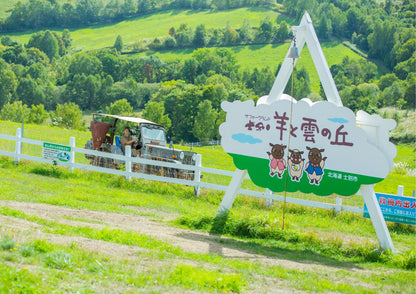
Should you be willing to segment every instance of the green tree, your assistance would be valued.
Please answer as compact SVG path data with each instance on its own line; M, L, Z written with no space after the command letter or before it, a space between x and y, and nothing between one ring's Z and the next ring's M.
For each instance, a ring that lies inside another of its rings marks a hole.
M197 72L198 70L198 65L199 65L196 59L194 58L190 58L185 60L182 70L182 75L184 80L190 83L194 83L195 80L198 74Z
M415 109L416 105L416 101L415 96L416 98L416 75L414 72L410 73L409 73L405 81L404 90L404 98L407 104L407 107L411 109Z
M59 56L59 44L57 39L53 33L48 30L44 32L39 32L31 35L27 45L27 48L35 47L42 51L47 55L50 60Z
M279 25L275 35L276 41L278 41L282 42L289 37L290 29L289 31L289 26L286 21L281 21Z
M216 120L218 116L216 112L212 107L210 100L205 100L200 102L198 106L198 112L195 119L195 123L193 129L193 133L196 138L200 141L208 141L213 139L216 134Z
M47 110L46 112L43 104L38 104L40 105L32 105L29 113L29 117L28 122L38 124L43 124L46 119L47 119L48 115Z
M79 106L74 103L70 102L71 103L59 104L56 106L56 110L50 113L51 122L52 126L57 126L63 128L79 130L86 130L85 122L82 118L82 112L79 107Z
M412 38L414 39L410 39L405 43L398 48L397 48L395 52L396 58L396 62L399 63L407 60L412 57L415 53L416 45L416 39Z
M39 83L43 84L48 82L48 73L46 68L40 63L34 63L27 68L27 75L31 77L33 79L39 81Z
M18 85L16 89L16 94L17 96L24 104L31 105L45 104L46 100L45 101L46 97L43 91L39 85L30 76L27 78L21 78Z
M397 41L397 29L396 25L391 23L387 21L381 22L376 22L372 33L368 35L368 39L367 37L369 47L368 56L371 58L376 58L384 61L384 64L390 68L392 63L391 56L391 52L394 45Z
M171 91L164 99L165 110L172 122L172 126L167 134L174 140L177 141L186 141L190 142L196 139L193 134L193 128L195 121L195 117L197 113L197 107L201 99L202 94L199 87L191 85L186 86L184 90L180 89L181 85L179 84L176 88Z
M320 39L328 39L329 35L330 28L329 25L329 21L326 16L327 15L322 15L317 26L316 31L317 34Z
M49 64L50 60L46 54L42 51L37 48L33 47L26 49L27 59L27 65L32 65L36 63L42 64L42 65L46 67ZM52 60L55 61L56 59Z
M383 107L384 106L395 106L396 102L404 97L404 93L401 87L400 82L396 81L392 83L392 85L384 89L382 93L381 94L380 99Z
M119 54L114 50L99 50L96 55L97 58L101 61L102 67L102 74L105 75L111 75L114 81L120 81L122 76L121 69L122 71L122 61Z
M10 70L5 68L1 68L1 65L0 67L0 108L5 104L9 102L11 102L11 100L16 90L18 82L18 80L14 72Z
M1 110L0 116L1 120L23 123L24 123L28 122L29 114L30 111L26 104L23 104L22 101L16 101L14 102L5 104Z
M71 47L72 43L72 37L70 35L70 31L68 29L64 29L62 33L62 41L63 41L66 48L69 49Z
M416 63L416 59L413 55L411 58L405 61L399 63L394 67L393 71L394 73L399 79L404 80L407 78L408 74L414 72L415 70Z
M205 47L207 43L207 36L205 28L206 27L202 24L197 26L195 32L193 40L193 45L198 48Z
M92 76L94 75L76 74L71 81L67 83L64 94L66 101L70 101L76 104L84 110L89 109L97 109L101 108L106 101L100 94L102 94L101 89L102 85L100 76L98 75Z
M273 24L270 18L269 19L268 17L263 20L262 21L256 35L256 41L259 42L264 43L268 43L272 41L273 32L274 28L273 29Z
M123 43L121 35L118 35L113 46L118 52L121 52L123 48Z
M109 106L108 105L105 109L105 113L110 114L128 116L132 116L133 114L133 108L130 104L126 99L121 99L116 101Z
M242 43L249 43L252 41L253 37L252 29L248 20L244 18L243 23L239 30L239 36Z
M396 75L395 75L391 73L389 74L383 75L380 79L377 84L380 90L382 91L386 88L392 85L393 83L394 82L399 80Z
M92 75L98 75L102 73L103 66L101 62L97 57L93 55L93 53L90 54L82 52L76 54L72 56L68 69L69 74L71 79L77 74L81 75L82 74L87 75L85 76Z
M152 121L161 125L165 127L166 132L168 131L171 126L171 121L168 116L165 112L164 104L161 102L149 102L143 111L142 116L146 119Z
M358 34L362 33L361 29L362 29L365 20L365 16L363 12L364 11L361 11L359 7L355 6L351 6L348 10L346 14L347 21L346 26L350 37L355 31Z
M13 42L11 38L9 37L11 36L3 36L1 39L1 44L5 46L12 46Z
M235 44L239 42L240 37L238 32L227 23L227 25L224 30L223 37L223 42L226 44Z
M193 30L185 24L181 24L177 30L176 31L174 36L176 40L177 44L177 46L182 48L185 47L189 47L192 43L193 37L192 39L193 34Z
M213 85L211 84L207 84L202 90L202 98L203 100L207 100L211 102L211 106L216 110L220 110L221 108L220 106L222 101L227 101L228 95L227 91L224 85L222 84Z

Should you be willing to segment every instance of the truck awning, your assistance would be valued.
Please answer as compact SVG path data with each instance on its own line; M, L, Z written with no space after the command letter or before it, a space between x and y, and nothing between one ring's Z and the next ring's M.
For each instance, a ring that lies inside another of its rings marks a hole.
M139 124L145 123L147 124L151 124L163 127L163 126L148 120L142 118L126 116L115 115L99 113L93 113L94 118L96 116L113 117L111 118L122 120L131 122Z

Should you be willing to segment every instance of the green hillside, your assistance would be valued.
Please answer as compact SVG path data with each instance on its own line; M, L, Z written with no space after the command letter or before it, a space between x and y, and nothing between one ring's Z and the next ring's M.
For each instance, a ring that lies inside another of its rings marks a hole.
M96 49L113 46L117 35L122 37L125 46L142 39L167 36L170 27L177 27L183 23L195 28L198 24L204 24L206 29L215 28L222 28L228 25L234 28L239 28L244 20L248 20L252 26L258 26L263 19L268 18L279 21L280 13L264 8L241 8L224 11L203 11L175 10L156 13L121 22L115 24L95 26L87 28L71 30L72 46L74 51ZM274 44L239 46L229 47L236 53L237 63L241 69L247 68L251 70L255 67L259 68L270 67L275 71L286 55L289 44ZM359 55L338 41L336 42L322 42L322 47L329 66L340 63L346 55L354 60L363 59ZM319 92L319 79L306 44L296 68L305 67L310 76L312 84L312 91ZM157 56L166 61L187 59L195 49L178 49L174 50L141 53L138 55ZM14 34L12 38L26 44L32 33L23 34ZM284 16L282 19L288 20Z
M73 41L73 50L87 50L113 46L117 35L121 35L125 44L147 38L152 38L160 36L167 36L171 27L177 27L183 23L195 27L200 24L204 24L207 29L212 28L224 28L227 24L238 29L246 18L252 26L258 26L260 21L268 17L274 20L280 15L276 12L268 9L260 8L242 8L225 11L201 11L177 10L165 11L139 17L114 24L94 26L86 28L70 30ZM32 32L13 35L13 38L23 43L27 43Z
M1 1L0 2L0 19L7 17L10 13L9 11L13 8L15 1L13 0L3 0Z
M289 43L283 44L252 45L246 46L234 46L229 48L236 54L237 63L241 69L247 68L251 70L256 67L259 69L266 67L271 67L274 72L277 70L278 65L282 63L286 55L289 48ZM326 42L320 43L328 65L339 64L345 57L349 57L352 60L359 60L364 58L339 42ZM310 77L312 85L312 91L319 93L320 81L316 70L308 49L306 44L303 50L302 49L301 57L296 64L297 69L305 67ZM166 61L178 60L182 61L188 59L192 55L193 49L183 49L181 50L174 50L153 52L155 51L140 53L139 55L151 56L152 55L157 56Z

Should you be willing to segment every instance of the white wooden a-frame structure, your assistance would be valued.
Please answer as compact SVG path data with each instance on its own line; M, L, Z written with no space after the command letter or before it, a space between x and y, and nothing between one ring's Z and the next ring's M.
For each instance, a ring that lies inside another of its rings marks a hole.
M305 12L299 26L293 27L294 32L296 36L296 45L294 39L290 47L297 46L299 55L306 42L317 71L328 101L333 103L339 106L343 105L314 29L309 13ZM385 221L379 205L372 185L362 185L360 189L368 209L372 223L375 229L378 240L382 249L388 249L394 252L395 250ZM388 145L382 142L388 141L386 135L390 129L394 128L390 122L384 122L379 119L370 118L367 114L359 111L357 114L357 125L363 128L368 135L368 140L373 144L385 152L387 157L391 159L391 165L397 152ZM288 53L276 78L269 95L259 99L258 104L270 104L280 99L292 73L296 60L289 57L291 48ZM218 210L217 216L229 212L233 204L235 198L247 173L247 170L236 169Z

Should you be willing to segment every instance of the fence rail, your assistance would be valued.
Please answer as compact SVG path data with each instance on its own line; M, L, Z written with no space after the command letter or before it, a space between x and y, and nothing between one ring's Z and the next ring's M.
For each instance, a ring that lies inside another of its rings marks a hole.
M201 174L213 174L223 176L232 177L235 172L207 167L202 167L202 156L198 155L195 165L179 165L174 163L159 161L136 157L131 157L131 151L130 146L126 146L126 155L120 155L75 147L75 138L71 136L68 147L71 147L69 162L53 161L51 159L25 154L22 153L22 143L41 146L46 142L22 137L22 130L18 128L15 136L6 135L0 134L0 139L12 141L16 142L14 152L0 150L0 155L6 156L14 158L16 163L21 159L26 160L59 165L68 167L70 171L77 169L92 171L123 176L129 180L133 178L143 179L168 183L173 183L182 185L193 186L197 195L200 188L213 189L213 190L226 191L229 186L201 181ZM266 202L269 206L272 200L279 201L311 207L327 209L333 210L338 213L342 211L346 211L358 213L363 213L363 207L346 206L342 204L342 198L337 197L335 203L327 203L283 196L275 194L266 189L264 192L245 189L240 189L239 194L257 197L266 199ZM140 173L132 171L132 164L150 165L183 170L188 171L193 171L195 175L193 180L167 177L159 175ZM88 155L114 159L118 161L125 162L125 170L115 169L80 163L75 163L76 154ZM249 180L249 175L245 177Z

